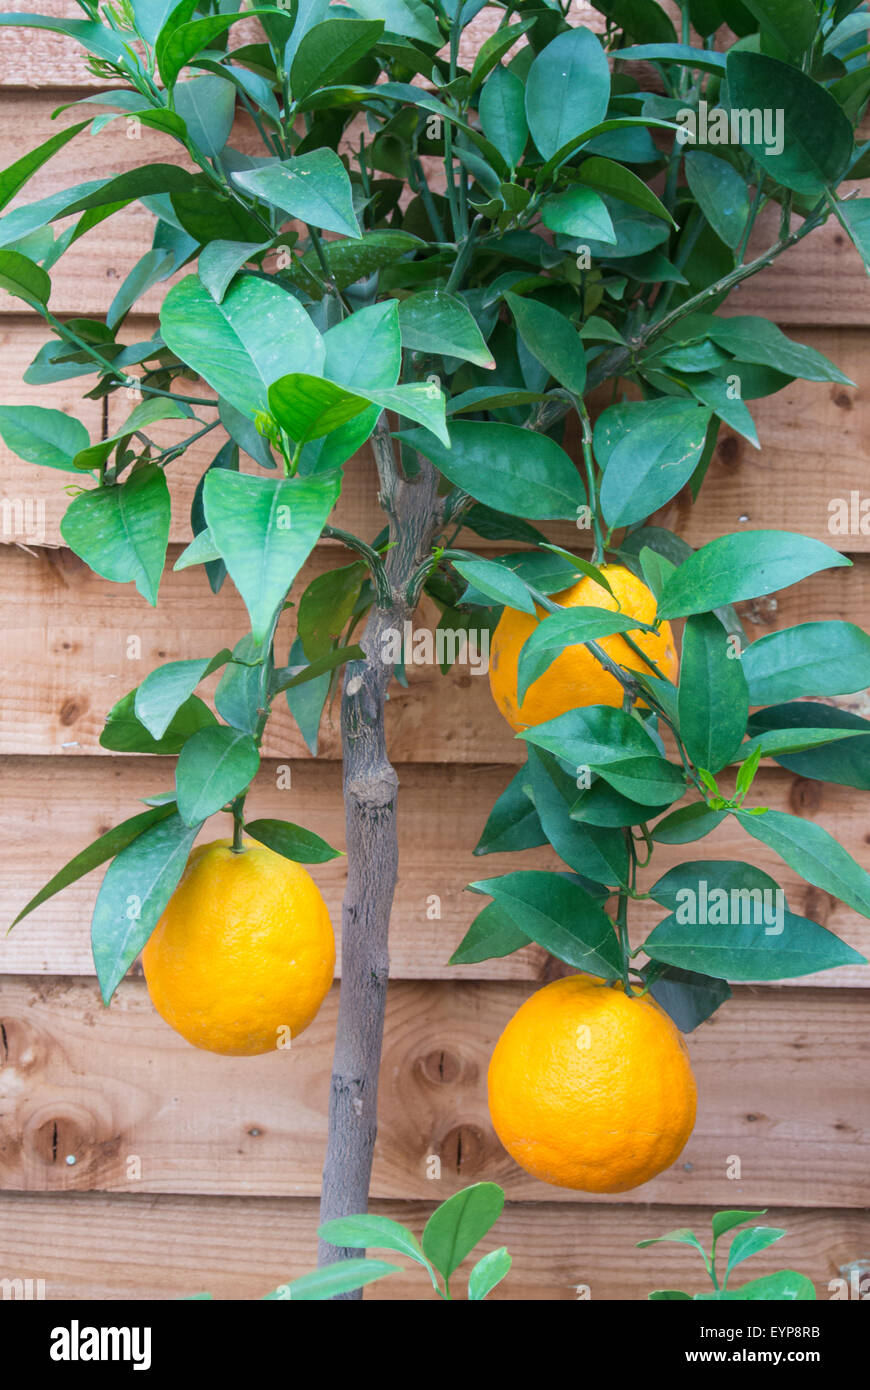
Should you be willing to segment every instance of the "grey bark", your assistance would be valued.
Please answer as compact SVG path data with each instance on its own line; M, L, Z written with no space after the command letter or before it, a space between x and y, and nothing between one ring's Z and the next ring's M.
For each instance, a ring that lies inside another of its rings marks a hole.
M389 518L391 546L384 561L388 590L371 612L360 642L366 658L348 665L345 673L341 715L348 876L342 912L342 968L339 1010L329 1104L329 1128L321 1197L320 1222L366 1211L377 1124L377 1099L389 965L388 929L398 868L397 811L398 777L388 757L384 724L385 695L393 672L392 663L383 659L385 635L392 629L401 633L419 598L420 572L442 521L435 469L423 458L413 479L400 475L383 415L373 440L380 481L380 501ZM359 1250L339 1249L321 1240L319 1248L320 1266L363 1253ZM337 1297L350 1301L361 1297L361 1290Z

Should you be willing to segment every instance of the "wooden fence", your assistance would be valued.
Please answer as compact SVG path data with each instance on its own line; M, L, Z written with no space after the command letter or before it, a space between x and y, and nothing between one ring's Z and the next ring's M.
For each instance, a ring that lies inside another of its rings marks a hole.
M870 1254L866 1145L870 970L836 970L783 986L745 987L689 1040L701 1098L696 1129L677 1166L617 1202L586 1197L536 1183L509 1161L488 1124L484 1077L491 1048L509 1015L553 967L539 947L478 966L451 968L445 963L481 903L462 890L482 869L471 853L493 799L511 775L519 750L491 702L487 683L460 667L445 677L425 666L390 693L389 742L401 776L401 870L392 928L392 963L373 1206L419 1227L434 1202L482 1177L502 1182L510 1199L494 1243L507 1243L515 1263L501 1297L571 1300L584 1285L594 1298L642 1298L657 1285L699 1287L697 1258L681 1247L636 1251L636 1240L685 1224L702 1229L715 1206L764 1206L789 1238L757 1259L757 1274L788 1264L812 1275L822 1298L842 1267ZM254 1059L226 1059L194 1050L168 1029L151 1007L137 967L106 1011L100 1002L89 949L89 919L98 883L93 875L45 905L0 944L0 1277L44 1278L48 1298L162 1298L209 1289L218 1297L253 1297L312 1267L337 993L290 1052ZM97 745L106 710L158 663L231 646L248 626L230 583L215 601L199 571L167 572L156 612L130 589L99 580L60 543L64 475L19 462L3 450L0 503L30 504L45 520L39 536L4 534L0 557L3 642L0 715L3 839L0 885L6 921L75 850L171 783L171 760L110 755ZM797 383L756 405L760 454L724 426L699 505L680 495L660 517L696 545L741 525L790 529L829 540L829 502L862 488L870 447L870 281L835 223L819 231L734 296L726 312L762 312L837 361L857 386ZM49 135L51 111L96 85L72 43L43 31L6 30L0 48L0 168ZM289 717L278 710L266 736L264 764L250 801L254 814L297 817L334 842L343 843L337 720L327 718L319 761L311 761ZM128 269L149 244L150 217L134 206L96 227L53 272L55 313L102 315ZM750 637L808 619L850 619L870 628L870 536L846 539L855 564L740 608ZM861 793L796 777L771 765L758 774L762 801L817 820L866 863L870 823ZM172 157L167 142L146 129L133 141L122 117L95 139L81 135L29 183L27 201L94 175ZM32 390L20 380L45 333L4 294L0 299L0 402L46 404L78 415L97 436L100 406L79 400L79 382ZM802 884L767 851L722 826L712 853L750 859L778 876L793 908L825 923L864 953L870 951L870 924L827 895ZM380 528L371 465L362 458L349 466L338 524L367 536ZM175 489L170 565L189 536L187 516L198 471L190 459ZM314 870L338 924L343 875L339 862ZM135 341L151 335L161 291L154 290L128 324ZM486 874L549 863L548 851L486 860ZM411 1273L368 1291L374 1297L420 1297L421 1282ZM312 555L306 574L335 563L336 547L326 543ZM41 12L79 13L63 0L42 0ZM866 714L870 703L864 693L838 702ZM277 768L291 767L291 790L277 790ZM686 856L663 848L656 867ZM433 1154L441 1158L441 1179L428 1178ZM433 894L441 901L440 919L428 916ZM130 403L111 402L114 421ZM737 1156L742 1177L727 1176Z

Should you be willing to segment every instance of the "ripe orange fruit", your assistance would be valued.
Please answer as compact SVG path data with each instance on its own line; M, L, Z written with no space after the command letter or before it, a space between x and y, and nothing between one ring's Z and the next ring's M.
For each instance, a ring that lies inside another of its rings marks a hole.
M230 840L220 840L194 849L180 882L142 954L143 966L151 1001L164 1020L194 1046L227 1055L254 1055L269 1052L302 1032L314 1018L334 978L335 942L328 912L317 885L304 867L249 839L241 852L233 853Z
M672 1021L649 996L630 998L619 988L582 974L557 980L534 993L511 1019L495 1047L488 1073L489 1105L493 1125L502 1144L521 1167L544 1182L590 1192L617 1193L642 1185L671 1165L677 1158L692 1132L696 1108L696 1088L685 1044Z
M607 672L583 644L568 646L528 689L521 708L516 700L519 653L540 619L548 615L539 607L537 617L506 607L496 628L491 644L489 677L492 695L499 709L516 733L554 718L575 707L603 704L621 707L624 692L616 678ZM575 585L553 596L555 602L567 607L594 607L625 612L643 622L652 624L656 613L656 600L646 585L622 565L605 565L600 569L611 585L612 595L590 577L584 575ZM636 631L628 634L668 679L675 680L678 664L670 623L662 621L657 635ZM634 652L619 633L599 640L602 648L611 659L624 667L650 673L650 669Z

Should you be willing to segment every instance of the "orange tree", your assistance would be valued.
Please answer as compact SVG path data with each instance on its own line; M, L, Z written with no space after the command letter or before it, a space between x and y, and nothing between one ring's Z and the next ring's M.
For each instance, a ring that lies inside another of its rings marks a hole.
M342 977L322 1203L324 1220L365 1212L375 1130L390 913L397 868L397 780L384 739L384 699L407 654L394 645L424 592L440 607L444 631L494 635L492 684L499 706L523 741L528 760L495 805L478 852L551 844L565 865L559 872L521 870L471 885L490 898L453 958L460 963L506 954L533 940L630 1001L642 994L673 1067L683 1052L672 1023L691 1031L728 997L728 981L788 978L861 958L821 926L789 911L774 880L750 863L759 842L817 887L870 916L870 878L820 826L755 803L752 779L762 757L813 777L866 788L870 723L816 700L870 684L870 638L849 622L811 623L769 634L747 648L733 606L849 561L817 540L765 529L720 536L697 551L647 518L684 488L700 491L721 422L757 445L749 402L798 379L844 382L838 367L759 317L718 313L729 292L832 217L870 258L869 201L840 195L842 180L863 177L870 155L854 134L870 93L865 14L850 0L686 0L679 32L655 0L601 0L602 35L571 22L555 0L508 2L468 67L460 62L460 41L482 0L290 0L241 12L234 0L80 0L82 19L4 13L1 23L48 27L78 39L105 90L74 103L76 118L0 175L3 205L66 143L123 118L162 133L169 158L20 203L0 220L0 282L44 318L51 336L25 374L33 385L81 377L87 399L139 395L126 419L93 441L80 421L49 406L0 407L0 433L20 458L67 473L63 541L97 573L156 602L169 536L169 480L190 465L189 444L213 435L215 455L195 488L190 543L174 567L200 566L215 593L228 575L245 602L251 626L232 649L161 665L107 713L104 748L178 756L174 788L82 851L20 914L109 859L92 922L95 966L106 1002L163 917L203 822L228 811L240 862L249 838L285 860L319 862L337 852L295 823L245 820L245 803L272 703L286 699L312 752L325 699L340 678L348 871L343 917ZM51 268L74 241L137 199L154 215L153 241L99 319L59 318L51 309ZM504 1142L544 1178L607 1189L608 1175L529 1156L523 1146L549 1118L521 1113L533 1069L522 1047L496 1098ZM368 443L377 465L384 528L376 537L347 534L329 520L356 453ZM745 833L748 863L704 858L695 850L642 895L635 874L658 843L692 845L730 816ZM343 543L350 559L295 594L299 632L290 650L275 648L276 628L303 563L322 537ZM155 336L137 342L127 317L145 289L174 276ZM684 1117L626 1186L673 1160L695 1109L687 1074ZM638 951L628 944L629 905L650 895L666 913ZM576 520L581 554L548 544L538 521ZM746 251L760 212L777 209L779 232L760 255ZM238 112L257 129L261 151L246 154L231 143ZM461 528L507 552L492 559L455 547ZM181 422L183 442L161 448L152 432L161 420ZM195 693L200 680L220 669L214 711ZM565 450L565 416L576 418L578 458ZM234 25L249 15L260 27L231 47ZM670 622L685 620L679 669ZM227 964L222 987L245 993ZM324 1242L325 1262L349 1252Z

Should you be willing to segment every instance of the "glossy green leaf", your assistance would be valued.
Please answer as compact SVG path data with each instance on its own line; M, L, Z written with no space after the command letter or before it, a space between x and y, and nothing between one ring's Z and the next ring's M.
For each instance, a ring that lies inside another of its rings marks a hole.
M706 544L685 560L667 583L659 605L659 617L668 619L708 611L726 604L767 595L821 570L851 565L847 558L817 540L787 532L767 530L752 530L720 537Z
M477 589L497 602L533 615L536 613L535 605L529 595L526 585L513 571L506 567L485 559L474 559L462 560L454 559L453 564L458 573Z
M791 754L779 753L774 756L782 766L799 776L870 791L870 721L848 711L814 701L798 702L759 710L750 716L748 731L753 735L769 730L810 728L814 726L851 731L852 737L806 751Z
M245 824L245 831L256 840L282 856L299 863L323 863L341 856L344 852L335 849L314 832L288 822L272 819L259 819Z
M495 68L482 89L479 102L479 111L481 126L485 136L501 153L512 169L520 162L528 140L529 130L525 107L526 88L519 77L507 68L499 66Z
M608 525L616 527L641 521L676 495L691 476L703 449L711 412L692 401L675 398L665 398L643 403L632 415L632 426L615 445L607 460L600 493L601 506Z
M473 1301L483 1300L508 1273L511 1267L512 1259L506 1247L503 1246L482 1257L475 1265L470 1274L468 1284L468 1300Z
M446 1200L432 1213L423 1231L422 1248L425 1255L447 1280L499 1218L504 1207L504 1191L495 1183L481 1182L464 1189Z
M88 432L81 422L61 411L37 406L0 406L0 436L12 452L25 461L67 471L78 471L73 462L74 456L89 444Z
M155 54L158 70L165 88L173 87L181 71L197 54L217 46L214 41L220 38L230 26L239 20L269 14L269 10L251 9L241 15L237 13L219 14L197 19L178 25L164 25L155 43Z
M744 234L748 220L750 207L748 187L744 179L730 163L702 150L688 150L684 157L684 167L691 192L713 230L728 247L737 248Z
M255 640L264 640L276 613L300 568L315 544L341 489L341 476L330 474L311 479L293 478L269 479L221 471L208 474L203 496L206 519L213 539L248 610Z
M870 876L822 826L785 812L769 809L758 815L752 815L745 811L733 812L745 831L755 839L769 846L806 881L839 899L864 916L870 917Z
M729 1248L726 1270L726 1283L734 1268L745 1260L766 1249L786 1235L786 1231L780 1228L762 1227L756 1227L736 1233Z
M330 18L316 24L303 35L294 53L290 70L290 87L294 99L299 102L316 89L330 86L371 49L382 34L384 29L383 16L369 20L362 20Z
M491 896L525 935L568 964L602 978L613 979L620 977L622 972L621 952L613 923L596 901L573 877L558 873L530 870L517 872L469 884L471 891Z
M352 392L326 379L299 372L280 377L269 389L268 396L270 410L281 426L299 443L335 432L373 405L415 421L436 438L442 447L449 448L450 436L447 429L444 394L434 382L416 382L390 387L358 387Z
M0 249L0 289L5 290L11 295L38 309L44 308L47 304L51 293L51 280L44 269L19 252L10 248Z
M63 129L4 169L0 174L0 209L4 208L20 189L25 185L32 175L90 123L89 119Z
M557 233L583 240L590 239L615 245L618 239L608 207L601 196L592 189L581 185L576 185L561 193L551 195L544 200L541 206L541 218L544 226Z
M664 205L643 180L623 165L601 156L592 156L582 162L577 172L578 177L585 186L599 192L619 199L667 222L672 226L676 225Z
M232 82L211 73L207 73L176 85L174 96L175 111L184 121L187 133L193 145L210 159L217 159L226 145L233 126L235 114L236 88Z
M104 1002L108 1004L116 988L151 935L182 875L200 825L187 826L175 812L149 827L121 851L109 866L97 897L92 924L92 946L94 962Z
M342 290L379 270L384 269L424 244L419 238L405 231L389 229L365 233L360 239L324 243L323 250L329 269L330 277L338 289ZM288 270L289 277L317 300L323 295L322 274L319 258L313 250L302 256L301 266L296 264Z
M0 15L0 25L10 25L31 28L44 28L74 39L91 54L105 61L117 63L124 55L122 36L103 23L80 19L70 19L24 12L9 12Z
M268 387L280 377L295 371L316 372L322 368L325 352L322 339L298 300L276 285L251 276L242 276L231 285L221 304L217 304L196 276L188 276L168 293L161 312L161 332L168 346L243 414L250 418L268 407Z
M163 471L154 464L135 470L123 484L87 491L74 498L59 527L65 543L99 575L115 583L134 582L139 592L152 606L156 605L169 536L170 514L169 492Z
M573 871L594 882L609 885L627 886L629 874L628 852L624 837L620 830L582 824L571 817L570 810L576 799L576 782L561 767L551 754L533 747L529 749L528 760L522 782L523 790L533 802L545 834L558 855Z
M730 1210L715 1212L711 1219L712 1231L714 1242L718 1242L721 1237L729 1231L753 1218L767 1214L766 1209L743 1210Z
M746 910L749 921L703 925L681 922L679 913L670 916L656 926L644 943L644 951L653 960L733 981L773 980L799 977L839 966L866 963L865 958L823 927L808 919L783 910L779 913L753 907Z
M689 617L684 630L680 670L678 706L680 734L691 762L713 773L718 772L734 758L744 736L750 701L747 683L739 652L718 619L710 612Z
M149 674L135 692L134 709L136 717L157 741L163 737L177 712L193 693L200 681L231 659L231 651L224 649L214 657L170 662L157 668Z
M649 993L671 1018L681 1032L686 1033L692 1032L709 1018L733 993L725 981L694 971L685 970L653 962L647 969L646 978L649 985Z
M570 765L578 768L587 767L600 775L625 796L652 806L660 806L674 800L686 786L683 773L660 756L656 745L639 720L618 708L606 706L579 707L520 734L525 741L545 749Z
M523 342L532 354L559 383L578 396L584 393L586 379L586 359L581 339L567 318L552 308L535 300L524 298L508 291L504 294Z
M748 682L751 704L758 705L800 699L806 696L829 696L853 693L870 687L870 636L854 624L841 621L807 623L766 634L748 647L742 658L742 667Z
M135 715L135 690L126 694L109 712L99 742L102 747L121 753L137 752L155 754L177 754L192 735L200 729L217 724L215 716L206 704L195 695L191 696L178 708L160 739L155 739Z
M795 1271L784 1270L749 1282L737 1290L729 1290L720 1296L725 1301L815 1301L816 1297L814 1285L808 1277Z
M574 138L596 126L606 115L610 92L610 74L607 60L598 38L590 30L581 27L571 29L557 36L534 59L528 74L526 92L526 111L531 134L540 153L547 160Z
M248 193L272 204L291 216L317 228L357 239L362 235L353 206L352 186L344 165L336 152L326 147L284 161L236 173L232 176L234 183Z
M76 855L46 883L16 916L10 927L15 925L44 902L109 859L117 855L151 826L166 818L172 811L172 805L161 805L140 813L126 820L100 836L90 845Z
M771 367L782 373L812 381L823 381L853 385L855 384L818 350L791 340L771 321L755 315L737 315L727 318L712 317L710 321L708 335L717 344L743 362Z
M388 32L427 44L437 49L441 47L445 40L437 24L431 7L421 0L355 0L353 9L365 19L382 19Z
M186 825L196 826L226 805L247 788L259 768L259 752L252 736L233 728L220 725L198 731L184 746L180 752L176 769L176 796L179 815Z
M741 132L741 145L777 183L809 197L819 197L829 185L837 185L845 173L852 156L853 141L850 123L833 96L806 74L788 64L764 54L732 49L727 57L727 75L731 107L743 113L746 124L751 123L749 113L770 110L772 93L776 98L776 109L782 111L782 149L775 153L775 143L764 143L760 114L751 131Z
M577 518L579 507L586 505L585 492L579 474L569 456L546 436L511 425L499 423L455 421L451 426L451 444L449 448L440 445L435 436L425 430L403 431L399 437L428 457L450 481L484 504L530 518Z
M399 303L398 314L402 344L406 349L458 358L485 368L495 368L495 361L474 318L463 301L456 296L441 290L429 290L413 294Z
M497 852L509 852L537 847L546 843L546 837L543 832L537 813L522 789L526 770L520 769L497 799L489 815L480 839L474 850L476 856Z
M659 821L650 832L653 842L665 844L684 844L694 842L712 832L724 819L727 813L723 810L714 810L708 806L706 802L700 801L680 808Z
M485 960L504 957L530 944L530 938L516 926L512 919L501 906L494 902L488 905L477 915L457 948L449 959L448 964L455 965L478 963Z
M401 1267L376 1259L360 1258L343 1260L308 1273L266 1295L266 1299L297 1301L323 1301L332 1300L338 1295L356 1290L395 1272L402 1272Z

